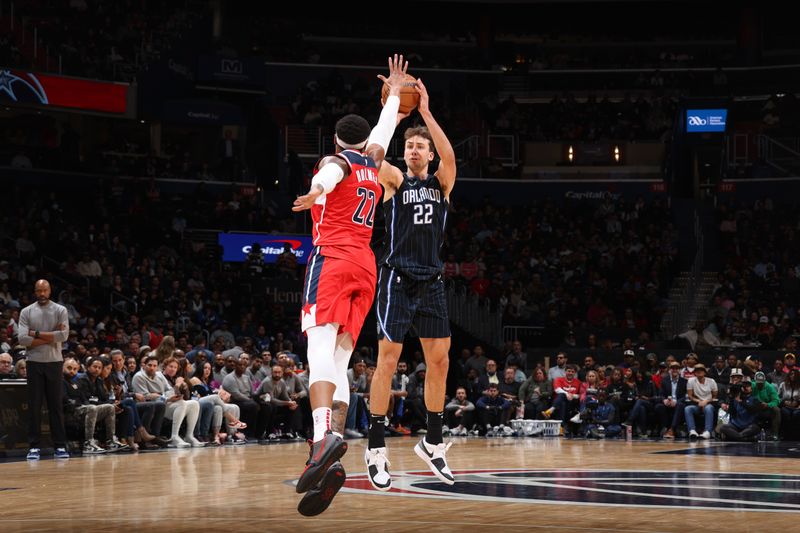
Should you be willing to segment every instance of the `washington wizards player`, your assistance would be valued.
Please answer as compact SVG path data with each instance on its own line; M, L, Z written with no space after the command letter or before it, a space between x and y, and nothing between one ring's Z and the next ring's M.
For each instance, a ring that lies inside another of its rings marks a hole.
M385 249L379 265L378 288L376 311L379 330L379 348L378 365L371 384L369 441L365 456L370 481L377 490L388 491L391 485L384 435L384 426L388 408L391 380L397 366L406 333L413 327L421 342L427 368L424 396L427 412L427 435L415 445L415 451L443 483L454 484L454 479L444 456L449 446L442 442L442 423L450 341L450 331L442 273L443 264L440 258L450 196L456 177L456 165L454 151L445 134L430 112L428 92L421 80L417 80L417 90L420 94L419 111L426 126L406 129L404 155L407 173L385 162L378 175L384 188L383 204L386 228ZM440 162L435 174L429 174L429 165L434 159L434 147L438 149Z
M371 132L367 120L357 115L348 115L337 121L335 137L336 154L322 158L317 164L310 191L294 201L293 211L311 210L313 222L313 243L315 247L309 259L303 291L302 328L308 337L309 385L314 430L309 458L296 486L297 493L306 493L299 504L298 511L305 516L313 516L325 510L345 480L345 472L339 460L348 448L342 437L350 395L347 367L366 315L372 306L376 284L376 262L370 246L374 217L381 195L378 174L395 129L400 92L407 68L402 55L389 58L389 77L377 76L391 88L377 125Z

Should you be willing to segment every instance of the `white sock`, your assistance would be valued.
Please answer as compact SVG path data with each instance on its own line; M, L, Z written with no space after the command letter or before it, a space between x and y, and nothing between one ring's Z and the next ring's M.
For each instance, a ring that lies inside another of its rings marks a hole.
M319 407L313 410L312 414L314 426L314 432L313 441L317 442L323 439L326 433L331 427L331 408L327 407Z

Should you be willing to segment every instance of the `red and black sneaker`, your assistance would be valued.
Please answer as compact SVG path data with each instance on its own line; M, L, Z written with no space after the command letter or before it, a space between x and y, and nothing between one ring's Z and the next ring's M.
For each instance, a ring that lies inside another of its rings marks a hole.
M298 481L296 487L296 493L303 493L316 486L334 462L338 461L347 451L347 444L342 438L335 435L329 430L326 433L323 439L314 443L310 443L310 455L305 468Z
M335 496L343 485L346 479L346 474L342 464L336 460L325 473L318 485L308 491L303 497L299 503L298 508L298 512L305 516L315 516L325 511L329 506Z

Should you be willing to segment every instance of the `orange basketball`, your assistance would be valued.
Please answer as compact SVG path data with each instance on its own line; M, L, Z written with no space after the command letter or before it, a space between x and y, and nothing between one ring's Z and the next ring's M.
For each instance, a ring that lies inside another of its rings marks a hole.
M399 113L410 113L419 103L419 95L416 90L415 86L416 82L416 78L410 74L406 74L406 79L403 83L399 97L400 98ZM381 95L381 103L384 105L389 92L389 86L384 83Z

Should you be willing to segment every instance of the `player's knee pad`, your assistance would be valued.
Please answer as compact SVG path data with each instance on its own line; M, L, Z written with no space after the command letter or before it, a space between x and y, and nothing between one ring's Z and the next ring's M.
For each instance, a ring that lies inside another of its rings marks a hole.
M308 341L307 355L309 366L309 386L319 381L324 381L332 383L338 386L337 375L337 366L335 360L335 354L338 328L338 324L332 323L326 323L306 330Z

